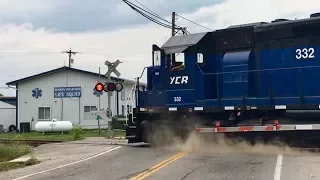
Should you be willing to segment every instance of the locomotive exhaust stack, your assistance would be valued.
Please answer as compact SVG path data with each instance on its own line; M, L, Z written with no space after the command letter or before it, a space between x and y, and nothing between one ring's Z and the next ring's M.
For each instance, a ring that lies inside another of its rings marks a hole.
M291 145L311 139L313 144L318 144L320 132L320 113L310 113L311 110L320 111L320 83L316 83L320 73L320 18L319 13L313 13L310 18L297 20L278 19L269 23L262 22L231 26L227 28L208 32L172 37L161 47L153 45L153 52L152 66L146 67L147 79L147 86L146 90L135 89L136 107L129 118L126 134L129 143L140 142L158 143L151 140L170 138L160 134L153 133L161 127L182 138L191 132L196 132L200 134L223 134L229 137L236 136L243 136L250 139L259 137L265 140L279 137ZM139 84L139 77L136 83ZM151 136L158 136L152 139Z

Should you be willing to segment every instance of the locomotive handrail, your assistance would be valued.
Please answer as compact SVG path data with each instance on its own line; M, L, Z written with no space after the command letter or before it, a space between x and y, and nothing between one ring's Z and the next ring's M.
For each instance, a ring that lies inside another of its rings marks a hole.
M126 102L125 109L127 109L127 113L128 113L126 116L126 124L128 124L128 116L130 109L128 111L127 106L129 102L129 100L132 100L133 98L133 94L135 87L136 89L136 84L134 84L131 89ZM134 123L135 123L133 119L133 113L132 111L131 118L131 122Z
M202 75L210 75L227 74L243 73L256 72L264 72L271 71L286 70L301 69L316 68L320 68L320 66L308 66L298 67L282 68L266 69L256 70L240 71L225 72L213 73L205 73L201 70L200 66L196 63L198 68L200 71Z
M202 74L203 76L204 74L198 63L195 63Z
M147 67L144 67L144 68L140 76L141 77L136 77L140 79L143 75L145 70Z

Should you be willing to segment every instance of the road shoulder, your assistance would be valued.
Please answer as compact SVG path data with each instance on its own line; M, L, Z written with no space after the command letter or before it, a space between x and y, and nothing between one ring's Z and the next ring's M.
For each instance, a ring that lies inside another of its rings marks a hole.
M117 146L113 145L109 145L89 144L83 144L61 143L56 143L52 144L48 144L42 145L34 149L32 153L26 156L21 157L22 160L28 157L32 156L41 161L40 163L35 165L19 169L15 169L10 171L0 173L1 179L4 180L9 180L35 173L58 167L64 165L68 164L84 159L89 158L100 153L108 150Z

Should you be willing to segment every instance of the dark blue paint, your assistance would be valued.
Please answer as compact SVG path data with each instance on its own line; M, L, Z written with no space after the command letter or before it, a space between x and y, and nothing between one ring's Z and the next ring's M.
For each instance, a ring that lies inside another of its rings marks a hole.
M42 90L40 88L36 88L32 90L32 97L36 98L37 99L42 96Z
M103 95L103 91L99 92L94 88L93 89L93 95L98 97L102 95Z
M179 106L192 105L195 103L195 94L193 89L181 89L177 90L173 90L167 91L168 97L168 101L167 99L168 104L166 104L170 107L171 106L175 107Z
M139 107L149 107L208 106L212 107L223 106L246 106L269 105L281 105L300 104L300 96L303 96L303 104L320 104L320 84L316 81L320 75L320 46L312 46L315 50L314 54L315 58L309 59L296 59L296 49L311 48L308 46L302 46L278 49L260 49L256 47L252 49L233 51L208 55L204 64L196 65L196 55L191 53L185 53L185 71L171 71L166 67L163 59L160 67L148 67L148 91L139 93ZM170 84L170 77L176 77L179 76L188 76L188 84ZM173 97L181 97L181 101L175 102ZM219 105L219 97L221 101Z
M10 104L16 106L17 104L17 98L16 97L12 98L14 97L0 97L0 101Z

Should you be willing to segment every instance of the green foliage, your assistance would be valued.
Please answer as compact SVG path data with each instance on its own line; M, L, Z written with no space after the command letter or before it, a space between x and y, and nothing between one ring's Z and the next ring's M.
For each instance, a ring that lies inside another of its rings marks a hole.
M112 129L118 129L125 130L126 128L126 124L125 126L126 122L124 118L122 119L118 119L115 117L113 117L112 120L111 124L112 122Z
M4 95L0 93L0 97Z
M79 126L76 126L72 128L71 134L73 138L73 140L78 140L83 139L84 133L83 129Z

